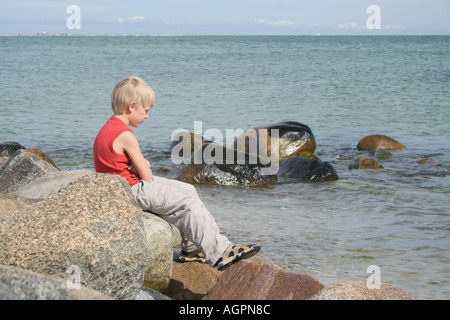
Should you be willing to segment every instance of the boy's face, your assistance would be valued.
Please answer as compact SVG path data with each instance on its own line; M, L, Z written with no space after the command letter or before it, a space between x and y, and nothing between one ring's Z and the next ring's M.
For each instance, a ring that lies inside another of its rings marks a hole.
M150 110L151 106L142 106L142 105L138 107L134 106L130 107L129 125L136 128L140 126L144 121L144 120L148 118L148 111Z

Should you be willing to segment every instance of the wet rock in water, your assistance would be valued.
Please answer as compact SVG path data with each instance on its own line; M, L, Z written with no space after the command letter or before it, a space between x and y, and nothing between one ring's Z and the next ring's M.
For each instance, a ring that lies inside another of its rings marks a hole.
M16 151L21 149L25 149L25 147L21 145L21 144L17 142L9 141L10 142L5 142L0 144L0 157L11 157Z
M354 162L349 167L349 169L383 169L384 167L376 160L367 156L363 155L358 155L360 156L357 156Z
M192 163L183 169L176 178L177 180L193 184L229 185L232 186L261 186L277 183L277 178L276 173L271 171L271 167L270 160L233 149L224 147L213 143L207 143L195 151L191 159Z
M68 275L67 270L71 266L79 270L80 284L117 299L133 299L138 293L143 283L149 256L149 249L141 216L142 210L138 207L127 181L122 177L105 174L95 174L85 176L73 182L50 198L25 207L10 214L0 222L0 264L13 266L44 274L54 275L65 279Z
M377 148L370 153L372 157L373 157L380 160L386 160L391 158L393 154L383 149Z
M363 138L358 142L357 146L358 150L374 150L378 148L380 149L391 150L403 149L407 147L403 145L403 144L392 138L384 135L380 135L376 134L377 135L370 135Z
M47 162L40 159L34 155L22 149L18 149L0 169L0 193L12 193L34 180L47 174L53 172L58 172L58 170Z
M423 158L419 160L418 163L421 164L435 164L435 160L431 158Z
M264 143L265 151L267 153L262 156L271 156L271 143L272 133L274 129L278 129L279 157L279 162L291 156L298 155L301 151L306 155L313 155L316 148L316 142L313 134L311 130L307 125L294 121L286 121L282 122L271 124L250 129L245 132L234 141L234 148L235 148L248 153L259 153L259 142Z
M184 168L176 178L177 180L192 184L205 184L231 186L261 186L273 184L277 182L277 175L263 175L261 171L261 167L257 165L249 165L245 164L241 165L229 165L225 164L221 165L215 164L192 164Z
M170 153L173 153L174 156L188 160L189 160L194 151L199 148L205 143L211 143L211 141L197 134L190 132L186 131L182 131L172 136L172 141L169 150ZM188 150L187 154L183 153Z
M335 169L330 163L326 162L302 158L303 157L293 156L282 161L277 175L279 182L315 182L332 181L338 179L338 175Z

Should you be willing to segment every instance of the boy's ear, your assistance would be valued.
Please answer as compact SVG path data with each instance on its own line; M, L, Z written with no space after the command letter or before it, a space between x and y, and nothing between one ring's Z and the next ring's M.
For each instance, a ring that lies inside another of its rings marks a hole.
M131 112L132 112L132 109L135 109L136 103L135 102L131 102L128 106L128 111Z

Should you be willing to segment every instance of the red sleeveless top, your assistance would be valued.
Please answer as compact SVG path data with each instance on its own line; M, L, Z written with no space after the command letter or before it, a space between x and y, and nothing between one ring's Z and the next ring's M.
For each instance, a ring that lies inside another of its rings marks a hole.
M130 131L134 134L132 130L128 128L124 122L113 115L100 130L94 142L93 153L94 164L96 172L118 175L125 177L131 187L140 180L137 175L128 170L132 163L126 154L118 154L113 148L113 142L120 134L126 131Z

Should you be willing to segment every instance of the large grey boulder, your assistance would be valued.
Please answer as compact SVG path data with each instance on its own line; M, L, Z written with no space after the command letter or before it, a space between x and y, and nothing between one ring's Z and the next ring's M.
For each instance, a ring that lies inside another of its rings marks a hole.
M8 266L0 265L0 300L111 300L111 298L95 290L81 286L77 286L72 283L70 279L66 280L52 276L45 275L22 269Z
M51 195L58 193L57 192L61 189L76 180L87 175L95 174L94 172L87 170L73 170L69 171L63 171L51 172L41 177L36 179L20 188L13 193L15 195L24 198L38 200L48 199Z
M80 284L99 291L116 299L133 299L141 289L148 262L149 252L141 211L136 202L127 181L122 177L104 174L91 174L83 177L73 182L48 199L26 207L9 215L0 222L0 264L14 266L41 273L65 278L69 267L79 268Z
M34 180L47 174L52 172L56 172L60 171L47 162L40 159L36 156L22 149L18 149L0 169L0 193L12 193Z

